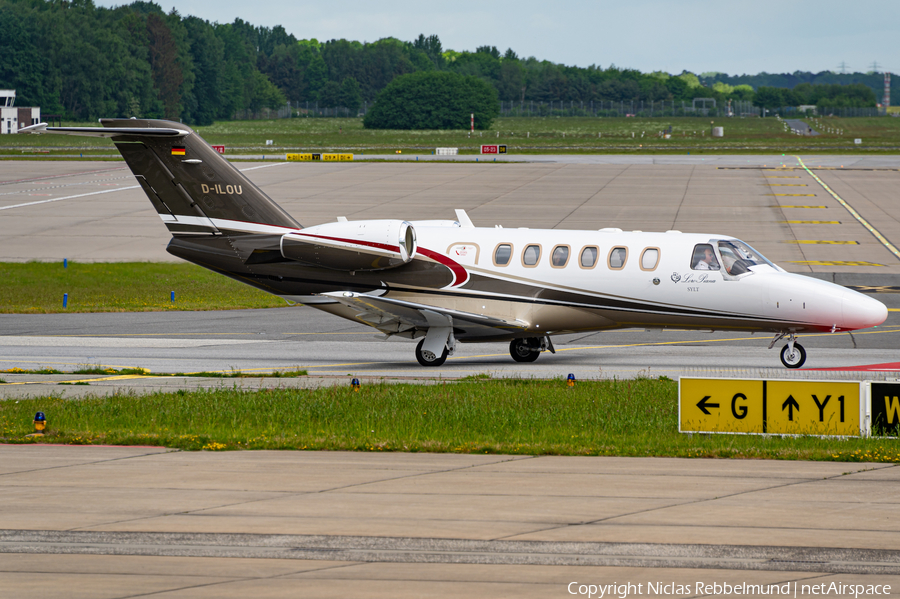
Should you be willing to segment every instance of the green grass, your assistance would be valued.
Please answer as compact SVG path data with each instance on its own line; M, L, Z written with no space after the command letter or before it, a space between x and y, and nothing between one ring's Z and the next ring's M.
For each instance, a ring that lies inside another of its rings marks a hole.
M365 384L358 393L346 386L315 389L276 389L249 391L233 388L67 400L52 397L0 402L0 438L13 443L124 444L158 445L192 450L283 449L578 455L660 456L900 462L900 453L894 440L682 434L677 432L677 384L669 380L641 379L579 383L571 389L563 381L513 380L464 381L432 385ZM27 439L36 410L47 415L48 435Z
M239 370L223 371L205 371L186 373L151 373L144 371L147 376L173 376L207 378L296 378L309 375L306 369L294 368L295 369L275 370L269 373L245 373Z
M250 121L224 121L196 129L210 144L225 144L228 153L279 154L296 150L330 151L346 150L359 154L391 154L399 149L406 152L429 152L436 147L458 147L462 153L477 153L481 143L506 143L512 153L619 153L641 152L664 153L725 153L780 152L849 153L894 152L900 150L900 118L841 118L821 117L809 123L824 133L816 137L800 137L786 132L776 118L696 118L670 117L648 118L546 117L525 118L507 117L497 119L489 131L477 131L471 138L468 131L455 130L433 131L364 130L361 119L303 118ZM13 157L39 156L44 159L62 154L83 154L88 159L91 155L117 153L108 139L45 135L41 136L0 136L0 153ZM725 129L725 138L716 139L710 137L711 120ZM656 135L672 126L672 139L661 139ZM844 130L842 135L824 132L825 127ZM273 139L275 146L265 146L266 139ZM864 144L856 146L853 138L861 138ZM86 125L82 123L64 123L68 125Z
M116 312L121 311L208 310L284 307L287 303L280 298L194 265L183 263L69 263L67 269L60 263L0 263L0 313ZM62 308L63 296L68 292L68 308ZM175 302L170 301L170 291L175 291Z

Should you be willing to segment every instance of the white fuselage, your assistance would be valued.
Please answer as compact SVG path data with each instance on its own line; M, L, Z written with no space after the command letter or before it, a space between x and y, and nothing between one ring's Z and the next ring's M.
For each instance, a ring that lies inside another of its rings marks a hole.
M456 280L439 296L432 296L431 302L457 309L485 306L479 312L502 318L514 317L535 332L547 333L632 326L670 326L717 329L725 328L782 331L845 331L874 326L884 321L888 313L882 303L838 285L787 272L769 263L756 264L735 277L726 272L717 244L736 240L730 236L705 234L625 232L617 229L594 231L488 228L416 225L419 247L437 251L466 269L468 280ZM697 247L708 243L716 250L717 269L701 269L691 262ZM585 250L595 255L593 264L581 258ZM497 302L514 302L499 309Z

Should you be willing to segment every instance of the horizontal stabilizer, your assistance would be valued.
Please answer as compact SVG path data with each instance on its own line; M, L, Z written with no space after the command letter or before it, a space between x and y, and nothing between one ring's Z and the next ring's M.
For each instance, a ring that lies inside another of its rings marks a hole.
M99 127L48 127L46 122L19 129L18 133L44 134L45 133L80 136L112 138L122 136L173 137L181 137L191 134L188 130L170 128L122 127L115 128Z

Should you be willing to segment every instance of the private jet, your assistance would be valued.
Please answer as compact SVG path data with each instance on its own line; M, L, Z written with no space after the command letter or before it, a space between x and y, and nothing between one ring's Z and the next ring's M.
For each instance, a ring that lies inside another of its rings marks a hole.
M464 210L455 210L455 220L346 220L303 227L191 129L181 123L159 120L101 119L101 127L50 127L43 123L24 128L21 133L107 137L112 140L172 236L166 250L173 255L281 297L372 327L387 337L419 339L414 355L422 366L441 366L461 342L509 342L510 355L516 362L533 362L545 351L556 353L551 339L556 335L637 327L760 332L774 334L769 349L785 339L779 358L786 368L800 368L807 353L797 340L798 333L851 331L880 325L887 317L886 306L872 298L834 284L787 272L743 241L727 235L689 233L625 231L618 228L575 230L476 227Z

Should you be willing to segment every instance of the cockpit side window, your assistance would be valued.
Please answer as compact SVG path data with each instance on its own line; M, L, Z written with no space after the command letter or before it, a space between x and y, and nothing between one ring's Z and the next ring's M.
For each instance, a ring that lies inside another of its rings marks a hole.
M719 251L722 257L723 264L727 273L734 276L750 272L751 267L765 264L774 267L766 258L747 244L738 240L723 240L718 242Z
M715 252L711 244L697 244L694 249L691 261L691 268L694 270L701 270L718 271L720 268Z

